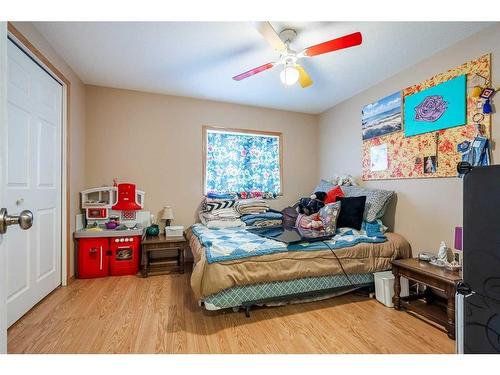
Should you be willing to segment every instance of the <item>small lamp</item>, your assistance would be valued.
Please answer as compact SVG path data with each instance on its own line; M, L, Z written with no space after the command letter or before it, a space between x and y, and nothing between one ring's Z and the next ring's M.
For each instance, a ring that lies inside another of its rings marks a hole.
M161 217L162 220L165 220L165 226L170 226L170 222L173 218L174 220L174 215L173 210L171 206L165 206Z

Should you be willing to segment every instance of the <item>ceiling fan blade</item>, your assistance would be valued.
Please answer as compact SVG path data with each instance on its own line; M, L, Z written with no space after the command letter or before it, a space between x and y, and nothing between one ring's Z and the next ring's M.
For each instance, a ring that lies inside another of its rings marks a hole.
M299 72L299 82L302 88L306 88L312 85L313 81L312 80L308 74L302 66L297 64L296 67L296 68Z
M309 47L303 50L300 55L305 56L311 57L330 52L351 47L359 45L362 43L362 35L359 31L355 33L351 34Z
M275 50L280 52L286 50L286 46L269 22L259 22L257 25L257 29L266 40Z
M234 80L239 81L261 72L269 69L273 67L275 63L268 63L252 69L240 74L233 77L231 78Z

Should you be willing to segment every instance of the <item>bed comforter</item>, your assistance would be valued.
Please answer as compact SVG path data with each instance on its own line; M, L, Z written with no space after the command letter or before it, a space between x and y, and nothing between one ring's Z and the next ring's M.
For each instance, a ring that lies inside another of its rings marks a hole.
M196 236L189 229L187 235L195 263L191 278L191 285L197 300L202 300L211 295L235 286L255 284L266 282L290 280L301 278L343 274L342 269L338 261L329 249L310 251L293 251L276 253L213 263L207 261L204 248ZM390 262L395 259L411 257L411 248L409 243L400 235L393 233L386 233L387 241L382 243L362 243L346 248L336 249L335 253L340 260L345 271L349 274L371 273L386 270L392 268Z

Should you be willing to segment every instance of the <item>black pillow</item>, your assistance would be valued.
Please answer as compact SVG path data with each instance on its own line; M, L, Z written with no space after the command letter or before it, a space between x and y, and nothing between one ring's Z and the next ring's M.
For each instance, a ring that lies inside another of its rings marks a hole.
M337 224L337 228L343 227L347 227L359 230L361 229L365 207L366 200L366 196L360 196L358 197L337 197L336 200L341 202L340 213L338 217Z

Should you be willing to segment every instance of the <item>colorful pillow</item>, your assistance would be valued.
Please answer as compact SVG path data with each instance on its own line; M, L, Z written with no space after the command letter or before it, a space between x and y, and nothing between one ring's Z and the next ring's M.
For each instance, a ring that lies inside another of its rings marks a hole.
M314 214L310 215L299 214L297 220L296 227L298 231L302 237L310 238L323 237L324 235L324 225L319 216L319 212Z
M313 193L318 192L324 192L326 193L335 187L335 185L328 181L321 179L319 183L313 191Z
M340 186L336 186L328 192L325 200L324 203L327 204L336 202L336 198L339 197L344 197L344 194Z
M363 215L365 210L366 196L362 196L358 197L338 197L337 201L341 203L341 207L337 222L337 227L343 228L344 227L352 228L357 230L361 229L363 221Z
M342 189L346 197L353 197L366 196L366 205L365 209L364 218L366 221L371 222L382 217L384 215L391 198L394 194L394 191L390 191L377 189L372 189L364 188L357 186L342 186Z
M319 213L315 213L311 215L302 215L299 221L298 222L298 227L302 228L303 229L312 229L320 231L324 229L324 225L320 218Z
M330 235L334 235L336 231L338 217L341 211L341 202L333 202L335 203L330 203L324 206L319 212L319 217L323 223L324 229L324 235L328 236Z

